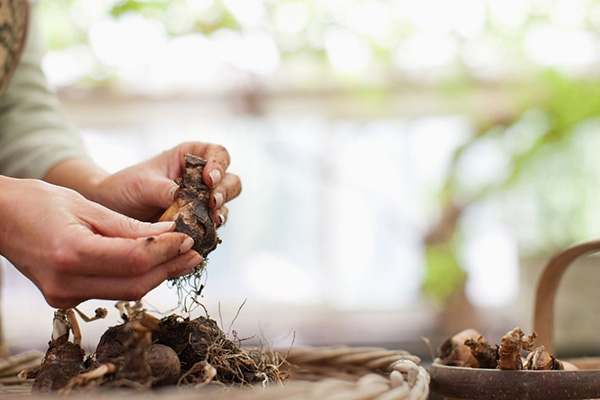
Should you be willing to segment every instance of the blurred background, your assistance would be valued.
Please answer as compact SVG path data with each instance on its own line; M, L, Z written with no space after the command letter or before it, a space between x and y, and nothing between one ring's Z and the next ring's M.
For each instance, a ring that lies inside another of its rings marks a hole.
M129 166L186 140L221 143L232 155L231 171L240 175L245 190L231 204L228 224L219 231L224 243L210 256L202 301L211 316L244 336L279 346L295 344L326 345L332 344L373 345L406 349L429 359L429 350L420 337L429 337L436 347L443 338L467 327L477 328L494 341L515 325L531 331L533 292L541 268L551 255L574 243L600 237L600 2L583 0L255 0L50 0L36 2L36 16L48 48L43 67L69 118L80 128L93 158L110 172ZM578 262L566 276L558 295L557 342L563 354L594 354L600 351L600 299L596 261L592 258ZM32 284L8 266L3 285L4 329L12 349L44 348L50 335L52 311ZM146 297L148 309L168 313L178 305L175 290L164 284ZM84 343L93 349L100 333L119 319L115 309L106 321L84 325ZM100 304L114 310L111 302L87 302L80 307L90 313Z

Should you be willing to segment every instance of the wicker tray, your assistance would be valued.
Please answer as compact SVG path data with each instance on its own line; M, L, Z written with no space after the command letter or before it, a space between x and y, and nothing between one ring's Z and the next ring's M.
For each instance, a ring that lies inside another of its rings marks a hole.
M379 400L406 399L423 400L428 398L429 390L429 374L420 364L419 358L401 350L396 351L379 348L335 347L302 347L280 352L281 357L285 357L290 365L289 369L290 377L283 385L256 386L249 388L234 388L215 385L197 389L189 387L164 389L150 392L141 392L103 391L96 394L87 393L70 395L71 398L89 398L115 399L127 396L145 398L157 396L180 400L198 399L200 390L202 400L234 399L254 399L258 400L283 399L299 399L361 400L375 399ZM39 397L31 394L31 382L8 377L0 387L0 397ZM38 396L46 400L49 396Z
M460 399L521 399L540 400L563 399L585 399L600 398L600 357L568 360L580 368L580 371L510 371L477 369L444 365L434 362L430 369L432 391L443 396ZM550 353L554 354L553 337L554 303L557 290L562 276L571 263L579 257L600 251L600 241L593 241L574 246L554 256L547 264L541 276L537 288L534 315L534 329L537 333L536 345L544 345Z

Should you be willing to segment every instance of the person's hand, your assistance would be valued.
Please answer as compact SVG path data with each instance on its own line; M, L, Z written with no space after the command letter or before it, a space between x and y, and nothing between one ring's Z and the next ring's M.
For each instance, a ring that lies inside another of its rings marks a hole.
M2 218L2 228L0 232L0 253L4 256L39 288L47 301L52 307L63 308L72 307L87 299L137 300L166 279L188 274L203 260L199 254L190 249L194 242L186 234L172 232L175 223L167 222L153 224L145 223L123 216L100 205L87 200L76 192L35 180L25 180L0 177L0 214Z
M134 218L146 221L156 221L162 213L166 209L173 203L175 194L178 187L173 181L183 173L184 167L184 154L189 153L206 159L207 163L203 171L203 182L211 188L209 207L213 219L218 227L226 222L228 210L225 203L238 196L241 191L241 183L239 177L227 171L230 161L229 154L224 147L212 144L195 142L187 142L139 164L125 169L103 179L96 187L92 199L116 211Z

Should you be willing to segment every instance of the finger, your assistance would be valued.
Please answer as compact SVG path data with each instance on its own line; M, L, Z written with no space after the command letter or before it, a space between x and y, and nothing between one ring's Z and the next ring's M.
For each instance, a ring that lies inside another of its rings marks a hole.
M222 206L221 208L214 210L211 212L211 216L213 220L217 226L218 227L225 225L228 215L228 209L226 206Z
M188 153L201 157L207 160L207 164L204 168L203 175L203 181L210 187L215 187L221 180L230 164L230 157L228 152L224 146L200 142L188 142L180 145L173 149L177 154L178 164L176 169L178 174L174 177L178 177L185 166L184 155ZM170 167L170 173L175 172L175 168Z
M144 181L144 186L142 194L147 194L147 202L159 208L166 209L173 203L179 186L172 180L166 177L152 176Z
M83 301L90 299L123 300L137 300L166 280L192 273L195 267L202 263L202 258L196 251L190 251L158 266L137 277L93 276L81 276L70 279L63 290L66 295L46 299L53 307L64 308L72 307Z
M193 245L193 240L188 236L182 233L170 232L144 238L111 238L88 232L83 232L71 241L71 248L57 254L63 254L55 261L55 267L64 273L72 273L80 275L140 276L154 267L169 261L190 250Z
M209 200L209 208L213 209L217 209L227 202L237 197L241 193L242 187L240 178L236 174L227 173L221 183L217 187L212 190L212 194Z
M167 221L154 223L143 222L117 213L99 205L91 204L93 208L91 213L81 218L88 223L93 231L103 236L125 238L137 238L148 237L161 234L167 232L173 231L175 227L175 223L171 221Z
M192 273L195 267L202 263L202 257L197 253L192 251L190 255L186 254L178 257L170 262L158 266L140 277L134 278L124 278L113 281L108 286L112 288L115 298L121 298L125 300L137 300L166 280Z
M217 145L209 145L205 150L203 157L208 161L203 171L203 180L209 187L213 188L217 186L225 176L227 168L229 167L230 161L230 157L228 151L223 146Z

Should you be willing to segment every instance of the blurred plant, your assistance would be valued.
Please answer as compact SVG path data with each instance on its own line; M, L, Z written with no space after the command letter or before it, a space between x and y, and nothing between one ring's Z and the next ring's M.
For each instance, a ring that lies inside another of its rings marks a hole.
M446 0L279 0L52 0L39 3L42 27L50 49L73 57L73 69L89 68L75 78L61 80L64 85L77 84L77 79L98 83L141 81L144 88L162 80L179 90L228 90L233 86L251 91L249 97L268 91L338 91L365 104L385 105L393 93L429 90L454 105L463 101L476 89L495 87L513 108L481 117L465 106L479 125L472 137L456 150L444 183L438 194L441 216L424 239L428 269L423 288L441 303L464 279L459 252L461 245L461 215L473 205L493 199L506 202L506 209L529 222L536 232L527 234L515 227L525 250L530 254L550 251L597 232L597 224L590 222L596 200L600 203L600 193L584 180L599 173L595 163L581 157L583 135L589 148L595 136L581 130L600 116L600 79L592 72L600 69L600 58L595 50L600 44L600 6L590 1L552 0L548 1ZM145 80L139 77L152 68L131 66L142 58L127 48L103 56L102 51L124 43L123 36L98 46L93 39L101 24L104 37L117 29L140 38L149 38L142 56L162 66ZM525 210L513 204L523 192L538 202ZM469 169L473 158L485 159L491 171ZM179 40L177 57L155 41L173 42ZM56 71L68 70L62 57ZM558 180L563 185L561 194L554 191ZM197 75L205 77L196 85L190 84ZM119 29L118 22L131 23ZM82 63L89 55L94 62ZM68 53L79 46L83 51Z
M447 242L439 244L432 244L427 246L425 252L425 260L427 267L423 285L423 293L437 304L442 305L458 288L463 286L466 278L466 274L459 261L456 255L456 246L452 243Z
M593 31L600 26L598 7L593 2L537 1L513 2L465 0L450 3L443 0L410 1L402 0L279 0L57 0L40 2L43 29L51 50L57 51L78 45L90 45L90 31L108 20L118 21L133 15L160 25L169 39L200 33L218 47L233 36L220 34L224 31L238 33L243 37L260 33L276 46L277 53L283 60L277 69L267 68L265 79L277 78L277 84L285 88L319 89L332 87L349 88L376 88L381 91L400 90L408 83L431 84L477 82L524 82L539 74L540 68L555 67L579 75L597 67L600 62L594 50L599 40ZM251 49L249 54L255 54L258 63L263 57L260 51L261 41L258 50ZM255 79L256 75L250 67L247 79ZM188 52L198 51L191 46ZM136 26L127 26L130 31Z
M547 70L523 92L515 93L512 97L521 101L520 109L512 119L484 122L473 136L455 151L445 182L440 193L442 214L425 238L427 272L423 288L437 302L443 303L454 291L461 289L465 273L457 256L461 234L460 223L462 215L473 205L493 199L500 199L504 206L500 208L512 218L505 218L519 240L523 255L547 256L573 243L600 235L600 226L596 220L590 219L596 212L600 191L594 179L600 172L600 166L586 155L586 148L593 148L598 144L597 131L600 127L600 80L576 79L554 70ZM464 168L466 159L478 152L480 156L494 158L494 153L503 159L498 170L483 176L475 176ZM523 233L523 226L534 231Z

